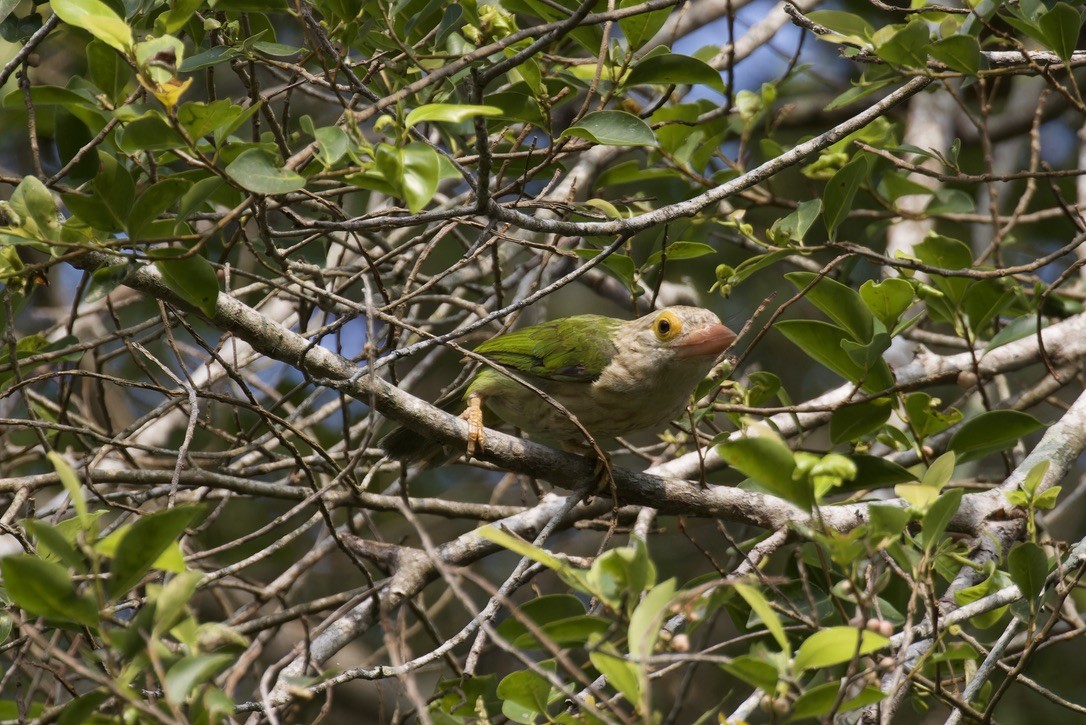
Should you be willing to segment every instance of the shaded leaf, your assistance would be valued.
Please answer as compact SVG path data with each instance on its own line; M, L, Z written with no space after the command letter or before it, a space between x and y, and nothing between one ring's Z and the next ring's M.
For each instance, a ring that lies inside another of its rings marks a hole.
M73 622L95 628L98 623L98 608L91 599L78 594L67 569L55 563L45 561L32 555L19 554L0 559L0 573L7 594L15 604L30 614L66 622Z
M237 655L230 653L191 655L184 657L172 665L166 674L164 685L166 697L174 703L183 703L196 687L208 683L220 672L237 660Z
M203 511L203 506L179 506L172 509L167 509L144 515L134 522L119 542L110 569L109 591L113 599L123 596L139 582L163 552L180 537L184 531Z
M735 584L734 589L744 600L765 626L777 642L781 650L787 657L791 656L792 650L781 620L760 591L755 587L744 584Z
M684 84L694 85L703 84L723 93L724 85L720 72L698 59L690 56L669 53L660 55L653 55L645 58L634 66L625 79L624 86L631 86L646 84L677 85Z
M827 184L823 197L822 211L824 223L831 241L835 241L837 228L844 221L851 210L856 193L869 173L869 166L865 156L858 156L836 172Z
M242 153L223 169L227 176L242 188L253 193L267 195L282 194L300 190L305 187L305 179L295 172L280 166L280 159L275 155L260 148L251 148Z
M580 137L603 145L624 146L656 146L656 138L651 128L640 118L624 111L604 110L587 114L581 121L563 131L560 137Z
M1033 542L1017 542L1008 555L1007 564L1008 572L1011 579L1020 589L1024 599L1030 602L1031 606L1044 590L1045 584L1049 570L1049 561L1043 549L1037 544Z
M1030 414L1014 410L996 410L983 413L964 423L951 438L948 447L957 453L960 461L965 461L977 459L1012 446L1021 438L1043 428L1043 424Z
M952 488L942 493L931 505L924 515L921 524L921 531L925 552L933 551L945 532L948 524L960 506L963 493L963 488Z
M881 398L858 404L845 406L833 412L830 421L830 435L832 443L838 444L848 441L854 441L881 428L889 418L893 410L894 402L891 398Z
M184 255L184 251L176 248L155 249L156 266L168 286L183 299L197 308L210 319L215 317L219 288L218 280L215 270L205 258L197 254Z

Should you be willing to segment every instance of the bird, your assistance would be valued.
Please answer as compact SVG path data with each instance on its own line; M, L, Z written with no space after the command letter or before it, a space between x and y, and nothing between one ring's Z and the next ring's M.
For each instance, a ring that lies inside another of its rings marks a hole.
M465 405L461 417L469 423L468 457L474 456L484 441L484 410L532 436L555 440L568 450L586 450L583 428L593 439L610 438L660 426L675 418L685 409L695 388L706 377L719 357L731 346L737 336L710 310L688 306L670 306L630 321L594 314L585 314L557 319L496 336L475 348L475 352L530 384L530 388L499 368L483 365L469 382L460 400L453 399L440 406L448 412ZM404 463L432 463L444 450L442 444L408 427L397 427L380 442L387 455ZM537 391L560 403L565 410L557 408Z

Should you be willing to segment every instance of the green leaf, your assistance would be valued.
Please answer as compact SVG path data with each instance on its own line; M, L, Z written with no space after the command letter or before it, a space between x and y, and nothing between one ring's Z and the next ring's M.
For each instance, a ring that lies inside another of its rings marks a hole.
M689 260L716 253L716 249L710 245L701 242L685 241L677 241L670 244L663 250L654 251L648 258L642 266L643 269L658 264L665 259L669 261Z
M615 274L631 292L636 292L638 288L636 282L637 266L629 256L616 253L612 253L606 257L601 265ZM586 248L579 248L573 250L576 255L585 259L592 259L600 254L602 250Z
M50 5L58 17L66 23L87 31L96 38L123 53L130 51L133 45L133 37L131 29L109 6L98 0L51 0Z
M184 59L178 69L181 73L189 73L219 64L233 59L243 54L241 50L232 46L219 45L213 47L208 50Z
M95 722L93 717L98 711L100 706L111 696L109 692L103 689L90 692L74 699L65 705L62 713L57 721L58 725L82 725Z
M440 178L440 161L435 149L416 141L401 149L383 143L376 148L375 164L382 177L396 190L397 195L404 199L412 213L416 213L425 207L435 195Z
M846 626L834 626L818 631L806 639L797 652L792 666L798 673L810 669L820 669L851 661L854 656L863 656L881 649L890 643L889 639L873 632Z
M975 601L1001 590L1012 583L1009 576L1000 571L992 569L988 577L983 581L977 584L954 592L955 601L960 607ZM1004 606L970 618L970 623L980 628L985 629L996 625L1006 612L1008 607Z
M160 34L174 34L183 28L199 7L203 4L204 0L175 0L170 10L159 15L155 20L155 30Z
M589 657L592 664L601 674L607 678L608 683L626 698L635 707L640 705L641 699L641 682L637 665L624 659L613 646L608 643L604 643L590 650Z
M769 232L769 237L779 244L785 244L789 242L802 243L807 233L822 212L822 202L819 198L799 203L796 209L784 217L774 221Z
M722 664L722 668L730 674L743 681L766 692L771 692L776 689L780 674L774 665L761 658L748 654L744 654L733 658L731 662Z
M879 322L874 334L869 342L863 343L852 340L842 340L841 346L851 360L865 370L870 370L883 361L883 353L891 346L891 339Z
M781 333L813 359L825 367L852 382L864 381L863 390L870 392L877 392L893 386L893 378L885 362L880 360L869 373L854 361L842 347L842 342L850 339L849 334L841 328L832 324L814 320L783 320L774 325Z
M118 136L117 143L118 147L127 152L134 153L145 151L162 151L185 147L187 145L183 137L172 127L165 120L157 111L151 111L125 124Z
M568 563L545 550L492 525L488 525L475 532L481 537L499 545L521 556L528 558L556 571L568 567Z
M515 722L528 724L534 723L538 715L546 710L552 688L548 680L531 670L521 670L509 674L500 681L497 688L497 695L503 700L502 711L504 715ZM543 669L553 672L556 668L552 659L538 664Z
M853 339L859 342L869 342L872 338L874 327L874 319L872 314L863 303L858 293L846 285L824 276L819 279L817 274L809 272L794 272L784 275L799 291L814 283L805 293L805 299L812 303L852 335Z
M127 230L130 237L135 240L141 238L150 227L152 222L176 203L181 198L191 185L189 180L176 177L166 177L146 189L136 200L132 207L127 220Z
M1034 602L1043 592L1050 567L1048 558L1041 546L1033 542L1018 542L1013 547L1008 555L1007 564L1010 578L1020 589L1024 599L1030 602L1032 607Z
M177 119L192 139L199 139L210 134L217 134L222 132L233 125L249 109L226 99L221 99L210 103L200 102L186 102L177 109Z
M945 485L951 481L956 466L958 461L954 451L948 451L935 460L929 467L922 478L921 483L936 490L941 490Z
M88 530L91 520L88 515L88 511L81 483L76 473L60 454L55 451L48 451L47 457L57 473L77 513L77 517L84 531Z
M1017 291L1012 285L1003 283L999 280L979 280L970 285L963 298L962 305L970 329L979 336L990 323L1001 315L1015 300Z
M615 610L632 610L643 592L654 585L656 574L655 569L644 545L636 542L634 545L612 549L596 558L585 577L589 590Z
M789 716L791 721L812 718L819 718L830 713L837 698L840 686L839 681L832 681L808 689L796 698ZM836 712L842 713L879 702L887 696L877 687L868 684L862 691L852 698L846 698Z
M833 31L833 35L821 37L830 41L849 40L858 45L868 44L875 32L874 27L860 15L836 10L817 10L808 13L808 17L814 22L824 26Z
M927 511L937 499L939 495L938 489L921 484L905 483L895 485L894 489L895 495L907 502L911 508L922 513Z
M1046 458L1034 465L1027 474L1021 485L1020 489L1032 497L1036 492L1045 475L1050 467L1051 461Z
M809 511L813 503L813 494L807 481L796 481L793 476L796 466L794 454L785 444L770 436L758 436L725 440L717 445L717 450L722 459L731 466L753 480L769 492Z
M349 145L349 139L347 133L338 126L328 126L313 130L318 145L317 152L317 159L327 167L331 167L347 152Z
M792 650L781 620L760 591L751 585L737 583L732 586L763 623L774 638L786 658L791 657Z
M31 104L35 106L52 105L63 106L73 109L80 107L95 108L95 103L86 95L63 87L42 85L30 87ZM7 94L3 101L3 107L9 109L22 108L25 104L25 98L23 92L17 89Z
M949 407L946 411L938 411L939 400L932 398L930 394L922 392L908 394L905 399L905 414L918 441L944 430L961 420L961 412Z
M641 48L656 35L665 23L672 9L666 7L655 11L626 17L619 20L619 26L631 49L635 50ZM644 0L620 0L617 6L621 9L641 5Z
M884 325L887 330L893 330L901 316L913 303L915 296L914 290L911 284L903 279L895 278L888 278L879 283L869 279L860 287L859 296L869 311Z
M536 98L526 93L508 92L499 92L486 95L490 104L501 109L501 117L513 120L536 124L545 127L546 123L543 112Z
M578 137L604 145L621 146L655 146L657 142L652 129L640 118L624 111L604 110L587 114L581 121L562 132L559 138Z
M92 145L93 135L84 122L65 110L58 109L55 118L55 141L60 160L65 164L72 162L85 146ZM66 177L73 186L93 178L98 171L98 160L95 154L84 154L70 169ZM109 54L117 55L112 49L102 45Z
M99 268L92 273L90 281L86 288L85 301L89 303L98 301L104 298L121 284L127 275L129 268L127 264L122 263Z
M953 270L964 269L973 266L972 250L964 242L947 236L930 233L925 239L914 247L917 258L928 265Z
M1033 501L1033 507L1037 510L1048 510L1053 509L1062 490L1062 486L1052 486L1035 497ZM1008 497L1015 492L1009 492Z
M886 505L871 505L868 509L870 524L870 534L874 543L878 543L880 539L895 538L903 533L911 518L908 509Z
M851 210L856 193L869 174L869 165L865 156L860 155L838 170L829 181L824 192L822 208L823 220L831 241L836 241L836 232L839 225L844 221Z
M857 475L855 481L855 488L877 488L915 480L913 474L903 467L881 456L859 455L853 455L852 459L857 467Z
M571 647L582 646L593 637L603 635L611 629L613 623L607 619L594 615L583 615L552 621L540 626L542 638L537 640L536 635L530 632L522 634L509 642L518 649L546 649L556 645L560 647Z
M510 641L530 631L520 620L524 617L538 626L542 626L552 622L585 615L585 606L578 597L568 594L552 594L535 598L521 604L518 608L516 616L510 616L498 625L497 630L499 635ZM520 540L516 538L517 546L521 544Z
M20 554L0 559L0 574L7 594L15 604L30 614L65 622L72 622L96 628L98 624L98 610L93 600L79 595L66 568L27 554Z
M224 171L228 177L245 190L257 194L268 195L283 194L299 190L305 187L305 179L295 172L280 165L281 160L274 154L259 148L252 148L245 151L225 167Z
M973 265L972 253L968 245L956 239L933 233L929 233L925 240L913 247L913 252L918 259L930 266L951 270L965 269ZM954 303L960 303L969 285L969 279L957 277L946 277L935 275L932 279L937 288Z
M96 87L102 91L112 101L120 100L122 94L133 74L131 67L123 61L123 57L108 45L96 39L87 44L86 49L89 76Z
M166 673L164 688L167 699L178 704L183 703L194 690L201 685L209 683L215 676L238 659L235 653L217 653L214 654L191 655L184 657L172 665Z
M954 70L970 75L976 75L981 68L982 58L980 46L976 38L971 35L954 35L943 39L931 45L929 51L932 56Z
M1011 446L1020 439L1044 427L1035 417L1024 412L1012 410L996 410L983 413L963 424L951 438L948 447L957 453L961 462L981 458L991 453L1003 450Z
M167 285L184 300L194 306L210 319L214 319L219 291L217 275L210 263L203 257L197 254L184 255L183 250L172 248L154 249L154 256L158 258L155 264Z
M963 488L952 488L942 493L930 506L922 518L921 531L925 552L931 552L941 540L948 524L960 506L963 493Z
M200 582L204 577L204 573L197 571L182 571L176 576L172 577L155 598L155 605L153 618L155 634L160 635L174 627L185 613L187 605L195 593Z
M719 91L724 92L724 85L720 72L698 59L690 56L669 53L660 55L653 55L645 58L634 66L624 80L624 86L629 87L642 84L679 85L685 84L690 85L702 84Z
M1028 314L1015 319L990 338L985 349L986 352L1036 333L1036 315Z
M1070 62L1071 55L1075 51L1083 20L1080 11L1065 2L1059 2L1039 18L1037 24L1046 44L1052 50L1065 62Z
M943 187L934 190L932 198L924 210L926 215L931 216L946 214L963 214L975 212L976 206L973 197L959 189Z
M409 112L405 120L405 128L409 129L420 123L431 122L440 122L459 123L480 116L489 117L502 115L502 109L492 105L478 105L435 103L420 106Z
M927 22L918 18L909 22L906 26L897 32L889 40L875 47L877 55L892 64L912 68L925 68L927 64L928 52L930 41L928 26Z
M58 561L62 563L72 572L84 573L86 569L86 564L83 558L64 534L60 528L53 526L42 520L36 519L28 519L23 522L23 526L36 541L38 556L47 561ZM79 524L79 517L71 520Z
M889 418L893 410L894 402L891 398L881 398L840 408L833 413L830 420L830 434L831 442L836 445L849 441L854 441L881 428Z
M668 579L650 590L632 612L628 629L627 644L631 658L641 661L640 668L646 684L648 672L646 660L652 655L669 606L675 596L676 584L674 579Z
M180 506L145 515L136 520L120 540L110 568L109 591L113 599L118 599L130 591L144 576L163 552L180 537L184 531L203 511L203 506Z
M261 40L252 43L251 48L256 51L264 55L275 57L287 57L295 55L302 52L302 48L281 43Z

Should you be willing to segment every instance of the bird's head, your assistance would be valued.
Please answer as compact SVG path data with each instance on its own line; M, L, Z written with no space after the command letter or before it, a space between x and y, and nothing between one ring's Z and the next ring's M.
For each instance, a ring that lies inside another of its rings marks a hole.
M615 342L618 349L643 358L652 365L690 364L707 369L715 359L729 347L736 338L736 334L722 323L716 314L707 309L685 306L673 306L652 313L624 324L617 333Z

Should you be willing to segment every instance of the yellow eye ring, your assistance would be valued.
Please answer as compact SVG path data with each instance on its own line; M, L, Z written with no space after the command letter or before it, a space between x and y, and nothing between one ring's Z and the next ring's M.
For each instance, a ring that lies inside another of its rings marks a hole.
M672 312L668 311L664 311L654 320L652 328L655 335L658 340L665 342L673 339L680 335L682 331L682 322L680 318Z

